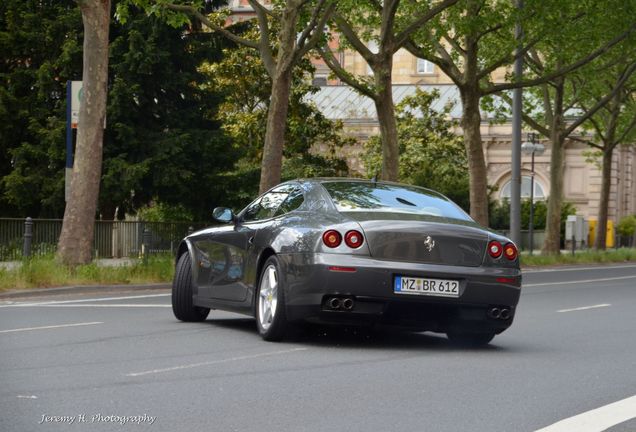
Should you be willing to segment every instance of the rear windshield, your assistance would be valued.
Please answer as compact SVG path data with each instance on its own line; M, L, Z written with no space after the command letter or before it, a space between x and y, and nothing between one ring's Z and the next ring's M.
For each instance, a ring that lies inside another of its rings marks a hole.
M402 186L378 183L356 182L324 182L322 184L328 192L339 212L389 212L425 215L465 220L472 220L462 209L451 201L439 194L422 188L411 186Z

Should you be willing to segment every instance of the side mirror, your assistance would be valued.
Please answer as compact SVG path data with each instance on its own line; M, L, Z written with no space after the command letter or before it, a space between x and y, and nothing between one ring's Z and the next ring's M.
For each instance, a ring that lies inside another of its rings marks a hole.
M224 223L230 223L235 220L235 216L233 213L231 209L223 207L218 207L213 210L213 217L216 221Z

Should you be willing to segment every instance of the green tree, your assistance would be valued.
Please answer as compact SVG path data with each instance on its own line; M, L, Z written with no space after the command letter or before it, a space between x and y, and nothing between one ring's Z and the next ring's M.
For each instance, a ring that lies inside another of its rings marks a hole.
M413 34L436 16L459 1L457 0L443 0L438 2L426 1L416 2L417 8L400 7L400 0L372 1L355 1L338 1L338 8L334 15L334 26L344 36L342 48L351 48L361 55L368 64L373 74L372 78L354 76L342 66L329 48L318 48L319 53L336 76L363 95L373 100L377 113L382 143L382 178L394 181L399 180L399 151L398 136L392 92L392 78L393 56L399 49L403 48ZM368 41L376 42L377 51L368 46Z
M593 60L624 39L636 28L630 13L625 11L624 0L611 0L601 3L591 1L535 0L525 0L523 10L516 9L512 1L478 0L461 0L457 5L444 11L427 26L418 30L405 47L416 56L434 62L457 86L461 96L463 114L461 124L469 163L471 216L484 225L488 225L488 191L486 166L480 128L481 122L480 103L495 94L514 88L538 85L561 76ZM505 82L493 83L492 74L500 68L510 66L517 57L524 56L540 43L553 44L555 49L567 54L567 62L546 62L544 69L519 81L510 78ZM522 22L524 35L519 42L515 37L515 25ZM554 214L560 214L557 202ZM410 6L416 10L418 4L414 2Z
M636 54L636 50L632 50L633 56L622 54L621 60L599 74L594 74L591 82L577 82L577 87L581 88L581 99L579 104L585 112L591 112L592 108L600 101L606 100L609 93L610 98L597 112L588 118L588 125L594 133L594 138L587 143L602 154L602 180L595 248L602 250L606 248L606 239L609 201L611 182L611 169L614 150L620 145L634 145L636 140L636 63L632 60Z
M0 3L0 50L3 54L0 63L0 176L0 207L3 216L26 217L60 217L64 210L64 193L66 80L80 78L82 55L81 41L82 35L81 13L75 2L68 0L45 2L30 0L6 0Z
M468 170L466 156L462 141L452 130L457 125L449 119L453 105L447 104L440 112L431 108L439 97L439 91L435 90L429 93L418 89L414 95L405 98L396 106L398 139L400 156L399 163L399 174L402 182L428 187L443 193L465 209L469 209L468 188ZM365 162L368 173L378 173L382 166L382 147L380 137L371 137L366 146Z
M206 89L223 95L223 101L219 107L217 118L222 124L222 128L231 139L236 158L234 169L226 171L223 175L231 190L224 205L239 208L249 202L256 194L263 150L264 137L266 128L268 107L271 103L270 78L259 56L251 49L240 47L234 49L224 49L223 60L216 63L205 63L200 67L209 79ZM305 58L293 72L286 126L282 171L282 180L301 177L346 175L347 169L345 161L337 157L337 149L351 140L343 136L342 124L325 118L313 104L307 102L307 95L318 90L308 83L308 77L313 74L314 68ZM320 152L312 151L314 146L320 146Z
M188 32L186 28L175 29L156 16L147 16L142 10L131 10L125 23L113 22L112 27L110 74L111 78L100 206L100 212L105 219L113 218L118 208L118 218L127 213L134 214L136 210L152 202L170 206L184 205L196 220L209 220L211 211L215 204L223 200L227 184L223 183L222 173L231 168L238 153L220 128L220 122L216 120L217 110L223 96L206 88L207 76L197 69L203 61L221 61L222 49L229 44L221 37L212 33Z
M228 7L222 8L207 16L203 7L205 3L200 0L191 1L186 4L176 4L166 0L158 0L154 2L147 0L129 0L134 4L141 6L150 12L165 17L169 23L179 27L187 23L190 16L203 26L226 37L236 43L257 51L271 80L270 94L271 100L268 109L260 176L260 191L262 192L277 184L281 178L284 136L294 69L310 50L321 41L325 24L333 12L334 4L332 0L307 1L303 0L286 0L274 1L271 8L267 8L256 0L248 0L255 14L259 29L258 39L249 39L238 35L224 25L232 11ZM126 2L118 10L120 19L125 20L127 16ZM278 23L279 30L275 31L271 21Z
M632 60L623 69L624 76L615 78L608 89L607 83L603 84L604 92L596 95L592 103L584 103L583 97L589 86L598 86L598 80L609 73L609 66L615 63L628 53L632 53L636 35L622 30L626 28L636 28L631 17L636 11L636 5L620 1L608 9L607 5L590 4L574 28L564 28L562 33L548 35L526 52L527 76L532 77L545 76L546 71L557 70L594 50L606 40L609 35L620 34L615 37L615 47L611 50L606 49L603 56L591 60L582 67L549 78L539 85L531 89L523 109L523 118L526 123L551 141L550 190L545 241L542 249L545 254L558 254L560 250L560 232L564 184L563 178L566 146L569 139L576 139L577 129L598 112L617 94L636 67ZM564 3L556 16L571 16L580 11L581 4Z

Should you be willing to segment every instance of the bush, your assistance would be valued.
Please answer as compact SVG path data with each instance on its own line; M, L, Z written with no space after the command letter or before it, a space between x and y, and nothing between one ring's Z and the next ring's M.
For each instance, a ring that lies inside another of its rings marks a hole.
M510 230L510 204L507 199L502 201L490 201L490 227L497 230ZM547 210L547 201L536 201L534 208L533 226L535 230L542 230L546 228ZM521 202L521 229L525 230L529 228L530 210L530 200L526 199ZM563 202L561 213L562 237L565 229L565 223L568 215L572 215L576 213L576 209L571 203Z
M622 236L629 237L633 236L636 231L636 215L631 215L625 217L620 220L616 227L617 233Z

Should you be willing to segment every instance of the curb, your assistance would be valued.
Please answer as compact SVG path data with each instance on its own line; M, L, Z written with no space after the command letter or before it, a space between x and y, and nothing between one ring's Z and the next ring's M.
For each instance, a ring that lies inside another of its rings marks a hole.
M123 291L161 290L167 290L171 288L171 283L154 283L150 284L130 285L85 285L64 287L17 290L9 291L0 293L0 299L44 296L49 295L58 295L88 293L107 293Z

